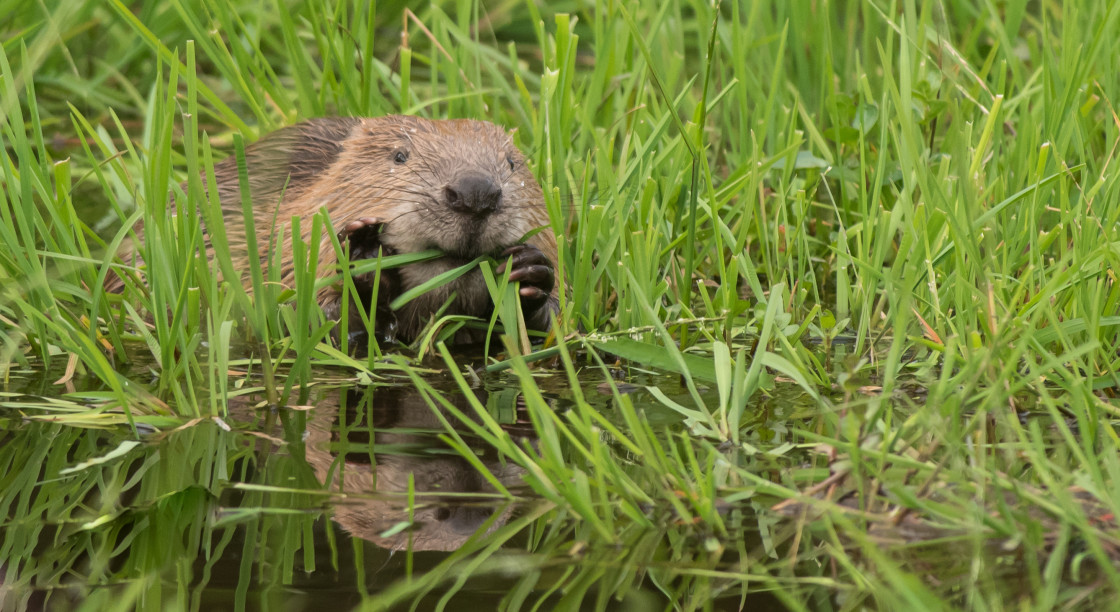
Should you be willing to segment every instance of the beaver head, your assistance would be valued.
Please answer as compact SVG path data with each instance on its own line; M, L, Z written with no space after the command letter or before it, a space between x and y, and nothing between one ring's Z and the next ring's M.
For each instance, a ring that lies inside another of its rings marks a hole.
M405 115L362 120L351 132L328 180L337 182L320 184L319 194L335 220L345 222L358 215L379 217L383 222L381 243L399 254L435 248L457 258L470 259L482 254L495 253L518 242L526 233L549 222L541 190L507 131L491 123L473 120L434 121Z
M358 119L318 119L287 128L251 146L246 153L259 233L269 235L281 228L261 223L283 223L297 215L305 219L325 207L340 236L348 239L352 258L375 257L379 250L389 255L435 249L446 253L444 258L403 267L380 277L379 304L481 254L513 259L511 278L521 283L522 306L530 329L547 329L559 303L554 271L557 252L555 237L547 228L518 246L527 234L550 223L542 191L508 132L492 123L474 120L430 120L407 115ZM476 271L416 299L392 314L398 339L411 340L435 312L448 303L445 313L487 317L493 307L480 272ZM322 290L317 299L332 319L340 309L338 288ZM290 231L286 231L282 283L294 287ZM320 250L320 275L332 273L338 262L326 238ZM309 239L310 224L304 223L304 238ZM219 185L237 183L218 176ZM365 277L357 284L368 285L373 277Z

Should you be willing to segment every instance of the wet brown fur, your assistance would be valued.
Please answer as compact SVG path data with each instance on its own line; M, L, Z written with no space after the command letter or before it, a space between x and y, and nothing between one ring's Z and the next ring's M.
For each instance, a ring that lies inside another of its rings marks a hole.
M482 254L496 255L534 229L550 224L540 188L508 133L494 124L473 120L431 120L408 116L388 116L373 118L319 118L276 131L245 149L258 246L263 251L282 228L281 284L294 288L290 218L300 215L304 242L310 240L311 217L325 206L336 232L354 220L373 217L384 223L379 242L389 253L409 253L434 248L448 254L443 258L399 268L400 289L404 291ZM412 339L454 290L457 295L447 313L487 316L492 305L480 272L476 270L411 302L396 312L397 334L403 339ZM249 260L236 161L233 155L214 166L234 269L246 270L241 281L249 288ZM488 216L468 215L449 209L440 197L446 184L465 172L482 173L496 180L502 189L501 205ZM339 287L326 287L316 296L328 319L339 317L341 295ZM337 258L328 235L324 235L320 248L319 277L336 273ZM547 229L527 240L554 264L557 255L555 236ZM546 310L555 311L559 283L554 283ZM547 328L547 311L542 321L530 322L530 327ZM394 159L399 151L409 156L403 165Z

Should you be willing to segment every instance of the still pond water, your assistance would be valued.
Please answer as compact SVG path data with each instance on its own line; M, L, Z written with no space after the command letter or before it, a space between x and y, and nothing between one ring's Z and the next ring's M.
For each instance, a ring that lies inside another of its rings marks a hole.
M335 373L315 384L295 408L269 409L257 394L234 397L224 418L170 421L163 427L140 427L140 440L121 422L66 424L32 417L63 416L98 388L79 379L63 389L33 372L12 371L0 401L0 610L343 610L356 609L535 610L785 609L795 602L811 609L837 609L865 598L837 576L828 538L809 546L796 509L774 510L774 501L742 494L719 506L731 536L714 545L713 534L676 520L671 510L649 508L657 526L640 528L618 517L619 540L607 543L579 519L524 485L524 469L504 459L445 408L435 409L407 378L360 387ZM474 388L475 395L512 438L529 448L538 443L513 376L488 375ZM688 401L678 376L620 369L614 373L655 431L680 431L680 417L649 396L645 386L656 386L672 398ZM752 426L756 444L785 445L790 422L809 422L799 394L778 392ZM910 534L900 544L914 546L912 556L944 578L967 575L970 556L928 534ZM615 419L616 400L592 377L583 396L609 419ZM552 410L563 413L570 403L566 381L538 380ZM468 403L452 382L433 375L428 381L456 408L470 415ZM806 448L790 449L772 468L804 464L806 480L828 475L810 467ZM1010 567L999 583L1011 593L1018 587ZM604 442L625 464L627 451L604 437Z

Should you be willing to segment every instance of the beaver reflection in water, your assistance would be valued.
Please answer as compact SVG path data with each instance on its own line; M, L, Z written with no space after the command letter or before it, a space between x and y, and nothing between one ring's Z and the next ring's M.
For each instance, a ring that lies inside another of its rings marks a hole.
M494 308L480 270L474 270L405 304L386 322L390 299L480 255L492 255L503 261L512 256L510 279L521 283L519 292L527 327L546 331L558 306L558 288L553 276L557 253L555 236L548 228L519 243L526 234L550 223L541 190L508 133L492 123L473 120L430 120L409 116L389 116L374 118L321 118L278 130L244 149L258 242L281 231L281 284L295 288L291 217L307 220L325 206L343 244L349 243L351 261L369 258L438 249L444 257L382 271L377 304L363 304L364 308L379 308L378 332L394 325L396 338L409 343L454 292L446 313L488 318ZM250 265L235 155L215 165L215 176L234 268L241 271L246 288L251 289ZM339 319L343 294L338 284L321 289L316 298L328 319ZM319 277L335 274L339 261L327 235L320 245ZM362 297L373 295L374 272L353 277ZM350 306L349 330L362 329L361 319L354 305ZM311 222L301 222L303 241L310 240ZM112 276L106 288L119 291L122 281Z

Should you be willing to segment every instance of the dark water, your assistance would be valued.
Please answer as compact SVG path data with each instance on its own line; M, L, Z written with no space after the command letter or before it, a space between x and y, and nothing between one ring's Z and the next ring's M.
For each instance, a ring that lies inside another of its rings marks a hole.
M857 551L838 556L835 527L815 527L809 509L731 487L717 504L728 533L720 535L680 520L671 507L642 508L652 526L641 526L616 512L614 542L603 538L579 516L526 485L526 472L470 430L471 405L450 380L431 379L432 386L450 405L434 407L411 383L354 386L329 378L305 395L297 408L271 409L254 394L234 397L221 419L171 420L142 428L139 441L119 417L60 422L97 392L97 384L79 378L66 387L30 372L14 371L0 400L0 610L377 610L603 609L612 610L846 608L879 607L875 594L852 583L837 564L863 560ZM966 602L971 564L978 554L988 560L987 584L1011 595L1022 588L1015 551L974 533L948 531L909 519L892 526L857 522L857 536L893 550L895 562ZM541 446L514 379L490 375L473 392L508 437L527 450ZM684 405L687 395L678 377L640 372L615 372L650 426L670 437L683 430L680 416L652 399L644 387L653 385ZM813 425L794 392L785 400L762 403L747 425L753 445L772 449L790 441L790 427ZM792 449L779 458L752 459L762 473L780 483L794 473L807 484L826 478L804 449ZM624 428L614 397L602 392L603 381L589 379L582 393L609 420ZM565 380L538 380L552 411L563 417L573 401ZM608 450L626 464L627 448L604 438ZM564 462L581 463L579 454L565 446Z

